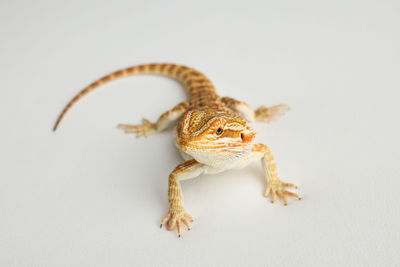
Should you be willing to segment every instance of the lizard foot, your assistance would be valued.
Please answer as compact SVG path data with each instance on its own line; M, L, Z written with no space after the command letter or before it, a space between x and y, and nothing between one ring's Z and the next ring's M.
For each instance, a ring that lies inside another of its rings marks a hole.
M183 223L189 231L191 228L189 222L185 219L188 218L192 223L194 219L192 216L186 212L185 211L182 207L175 208L171 207L168 213L164 218L161 223L160 227L161 229L162 225L166 224L167 231L168 230L174 230L176 225L177 229L178 236L179 238L182 234L181 229L181 223Z
M285 196L290 196L295 197L300 200L301 199L296 193L290 192L285 190L285 187L293 188L297 188L297 186L293 184L289 183L285 183L279 180L279 179L275 179L271 181L268 181L265 193L265 197L267 197L271 192L272 197L271 202L274 203L276 199L276 195L277 196L282 199L285 205L287 205L287 197Z
M278 105L270 107L262 106L258 108L255 112L256 117L256 121L261 121L268 122L275 119L277 115L281 115L285 114L286 110L290 110L290 106L285 104L281 104L279 105Z
M144 118L142 120L142 124L140 125L119 124L118 123L118 128L124 129L125 133L136 133L136 137L140 137L142 136L146 137L151 134L155 132L156 132L156 124L154 123L152 123L148 120Z

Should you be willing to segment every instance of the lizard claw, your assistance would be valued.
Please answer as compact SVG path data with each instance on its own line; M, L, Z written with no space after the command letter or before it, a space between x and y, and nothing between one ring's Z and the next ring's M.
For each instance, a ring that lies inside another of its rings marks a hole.
M297 186L293 184L289 183L285 183L277 179L270 181L268 181L265 193L265 197L267 197L271 193L272 196L271 201L273 204L276 200L277 196L283 200L285 206L286 204L287 206L287 197L285 196L289 196L294 197L300 200L301 198L295 193L285 190L285 187L296 188L297 188Z
M285 104L281 104L279 105L278 105L270 107L262 106L258 108L255 112L256 116L256 121L261 121L268 122L275 119L277 115L281 115L285 114L286 110L290 110L290 106Z
M167 231L168 230L174 230L176 225L178 237L181 237L182 235L181 227L181 223L185 225L188 230L192 229L189 223L186 218L188 218L192 223L193 221L193 217L189 214L183 210L184 209L179 207L177 208L173 208L171 207L168 213L164 218L161 223L160 227L161 229L162 225L166 224Z
M146 137L151 134L155 132L156 132L156 124L154 123L152 123L148 120L144 118L142 120L142 124L140 125L119 124L118 123L118 128L124 129L125 133L136 133L136 137L140 137L142 136Z

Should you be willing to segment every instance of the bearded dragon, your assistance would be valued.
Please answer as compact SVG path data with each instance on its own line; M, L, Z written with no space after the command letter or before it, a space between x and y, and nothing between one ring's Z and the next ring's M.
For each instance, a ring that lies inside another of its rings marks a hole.
M155 74L167 76L176 80L183 84L190 99L180 103L160 116L155 124L144 118L141 125L118 124L126 133L134 133L138 137L160 132L175 124L175 143L182 156L186 161L178 165L169 176L168 194L169 210L166 216L162 219L160 227L165 224L168 231L176 228L179 238L182 233L182 223L189 231L191 227L188 221L193 221L193 217L185 211L183 204L183 198L180 181L196 177L202 174L215 174L226 170L244 167L250 162L257 159L261 159L263 170L267 179L265 197L271 196L271 202L275 202L277 197L281 198L286 206L288 196L300 199L297 194L286 190L286 188L297 188L294 184L282 182L278 177L276 165L270 150L265 144L254 144L255 132L246 122L261 121L268 122L289 109L288 105L278 105L271 107L261 106L255 111L247 103L228 97L219 97L211 81L202 73L194 69L182 65L172 64L144 64L123 69L109 74L87 86L68 103L59 116L53 128L54 132L68 110L81 98L99 86L118 78L139 74Z

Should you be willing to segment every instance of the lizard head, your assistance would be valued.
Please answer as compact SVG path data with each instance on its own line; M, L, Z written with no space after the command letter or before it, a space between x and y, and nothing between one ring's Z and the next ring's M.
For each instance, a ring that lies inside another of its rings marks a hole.
M255 137L255 133L253 129L249 127L245 121L237 115L229 112L212 109L204 109L200 110L191 110L185 113L181 121L177 126L176 131L176 137L175 141L178 147L184 152L192 157L199 162L208 165L213 165L227 161L231 162L250 150L252 142Z

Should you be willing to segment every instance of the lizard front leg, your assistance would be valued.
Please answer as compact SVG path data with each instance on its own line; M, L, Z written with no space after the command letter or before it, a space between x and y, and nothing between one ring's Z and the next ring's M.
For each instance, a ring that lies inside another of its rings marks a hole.
M202 173L203 173L206 167L202 164L194 160L189 160L177 166L169 176L169 180L168 199L170 206L169 210L167 214L162 221L160 227L164 224L166 224L166 228L169 230L177 229L178 236L180 237L182 233L181 230L181 223L185 225L189 231L191 226L187 220L193 221L193 217L184 210L183 203L183 197L181 187L179 181L196 177Z
M237 113L246 120L250 122L257 121L269 122L270 121L276 119L277 115L284 115L286 110L290 109L290 106L285 104L276 105L271 107L261 106L257 110L253 110L250 105L245 102L241 101L228 97L222 97L222 101L228 108Z
M185 101L180 103L170 110L162 114L159 118L156 123L152 123L148 120L144 118L142 120L142 124L138 125L118 124L118 127L122 129L127 133L135 133L136 137L147 136L153 133L160 132L168 128L172 124L187 110L189 106L189 102Z
M262 165L267 177L267 184L265 193L265 197L268 197L271 193L272 197L271 202L275 202L277 196L283 200L285 205L287 205L287 196L297 197L300 201L301 198L295 193L286 190L286 187L293 188L298 188L294 184L282 182L278 177L276 165L272 154L267 146L263 144L257 144L252 147L252 152L261 156Z

